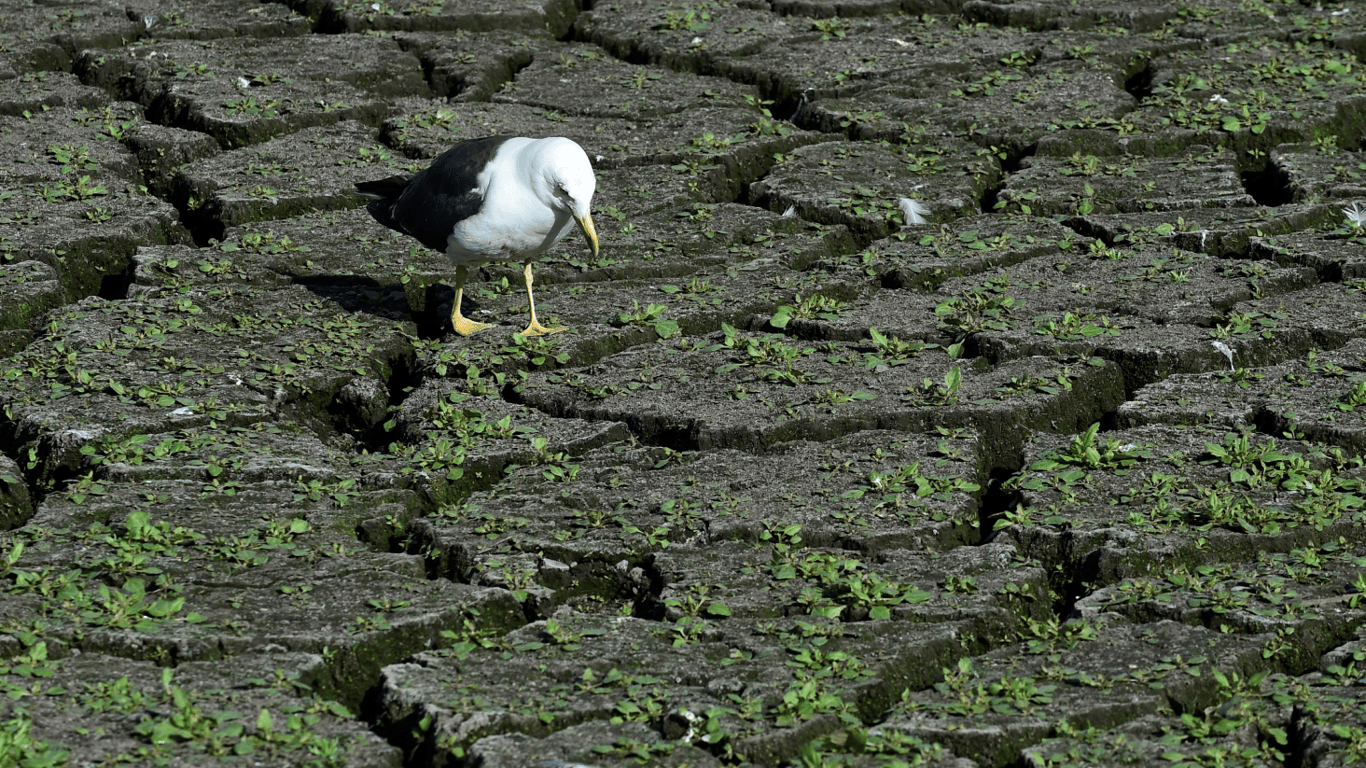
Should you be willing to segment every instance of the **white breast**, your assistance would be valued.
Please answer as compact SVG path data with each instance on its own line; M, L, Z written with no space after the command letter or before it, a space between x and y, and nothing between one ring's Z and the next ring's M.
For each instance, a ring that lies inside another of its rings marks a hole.
M569 233L574 223L568 212L553 209L536 196L517 157L535 140L519 137L506 141L478 178L477 190L485 199L479 213L458 223L448 239L446 253L453 262L480 263L491 261L518 261L532 258L544 252Z

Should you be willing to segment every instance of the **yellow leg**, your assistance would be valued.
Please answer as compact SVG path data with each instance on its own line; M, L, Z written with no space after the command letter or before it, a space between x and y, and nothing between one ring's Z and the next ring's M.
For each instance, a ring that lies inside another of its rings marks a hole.
M524 270L524 277L530 309L530 322L526 329L521 333L525 336L535 336L560 332L568 329L564 327L549 328L541 325L537 320L532 288L533 280L531 266L528 262Z
M457 267L456 278L456 290L451 317L451 322L455 331L463 336L469 336L487 328L492 327L491 324L482 323L465 318L461 313L461 306L463 295L463 290L467 277L467 267L462 265Z

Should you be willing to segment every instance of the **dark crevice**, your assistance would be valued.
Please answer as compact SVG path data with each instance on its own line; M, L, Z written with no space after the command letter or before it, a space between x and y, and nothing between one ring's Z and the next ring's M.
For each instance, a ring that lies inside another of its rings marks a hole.
M412 317L417 326L419 338L425 340L440 339L452 330L449 311L441 311L442 307L451 305L454 301L454 289L442 283L434 282L422 286L419 290L423 291L422 310L413 313ZM462 301L462 310L467 318L473 315L476 307L464 308L471 300Z
M388 361L395 371L388 381L380 382L365 378L354 379L338 393L326 408L329 425L339 436L349 436L352 450L376 453L385 451L392 439L385 425L413 388L412 383L417 381L415 353L411 353ZM384 387L383 393L371 391L377 384Z
M1065 218L1059 222L1063 226L1067 227L1082 236L1099 240L1108 247L1114 247L1117 241L1117 233L1109 229L1100 227L1091 219L1081 216Z
M397 723L388 723L390 727L380 730L377 726L383 716L383 686L381 680L376 680L362 695L357 712L358 719L366 723L391 745L401 750L405 757L404 765L411 765L407 759L415 745L410 734L418 732L416 712L407 720ZM403 738L405 734L409 734L407 738Z
M215 215L218 211L218 206L215 202L196 199L194 192L184 183L175 183L165 199L179 211L179 222L190 234L196 247L203 248L223 239L226 229L219 216ZM177 181L183 182L183 177L177 177Z
M0 531L18 529L27 524L43 500L40 486L31 479L22 469L24 465L16 446L8 443L0 447L0 454L12 461L20 468L18 483L13 484L0 480ZM2 424L0 428L0 435L8 431L9 424Z
M212 216L206 215L198 210L189 210L177 205L180 214L179 221L190 233L196 248L205 248L223 239L226 228Z
M1151 59L1141 61L1139 67L1133 71L1124 73L1124 90L1140 102L1152 96L1155 77L1155 68Z
M1078 601L1093 592L1099 579L1099 569L1094 557L1099 553L1090 553L1085 559L1077 560L1072 542L1073 536L1068 525L1049 532L1059 537L1057 541L1044 545L1040 551L1030 553L1029 535L1023 540L1015 540L1016 547L1027 557L1033 559L1046 570L1049 588L1053 598L1047 610L1060 621L1072 618ZM994 530L997 522L1006 518L1006 514L1025 504L1023 495L1016 485L1024 472L1025 449L1022 445L1014 456L1015 466L995 468L990 472L980 508L981 544L997 541L998 535L1010 535Z
M421 382L421 377L417 365L417 360L415 355L406 356L394 362L394 372L386 383L389 394L389 410L393 411L401 406L411 393Z
M511 72L506 80L499 84L497 90L502 88L502 86L508 83L516 83L520 73L533 64L535 60L535 55L534 53L524 59L519 58L514 64Z
M1013 510L1021 499L1019 492L1008 487L1008 481L1018 474L1019 468L998 467L990 471L979 506L979 530L978 545L986 543L994 538L994 527L996 520L1001 519L1007 510Z
M781 110L777 113L789 115L785 119L796 126L801 127L801 118L811 100L812 91L809 89L796 96L796 102L791 111Z
M417 53L424 80L437 98L442 97L452 98L459 94L459 89L451 88L444 93L432 79L436 68L435 63L425 52L418 51ZM400 40L399 44L401 49L413 53L413 46L406 44L404 40Z
M401 552L422 557L426 577L433 580L440 579L469 584L475 570L473 554L463 541L452 541L440 535L440 529L423 517L416 516L408 521L402 532L391 544ZM449 488L439 499L427 499L434 511L438 501L442 504L455 504L475 493L492 488L503 480L503 463L486 463L480 471L467 470L456 488Z
M980 212L984 214L989 214L994 212L999 201L999 194L1004 188L1005 184L1004 179L1000 182L985 191L982 196L980 206Z
M1071 567L1065 567L1052 570L1049 575L1050 588L1054 596L1051 608L1060 621L1065 621L1074 617L1077 602L1094 592L1099 575L1099 568L1097 564L1101 551L1090 552L1082 563L1071 563ZM1063 533L1065 545L1070 549L1072 534L1070 529Z
M734 202L738 204L759 208L768 211L766 204L767 189L763 182L769 174L765 174L747 184L741 185L739 193Z
M765 93L763 98L774 102L769 107L770 113L776 118L800 127L798 123L801 113L805 111L813 99L811 97L811 91L796 92L789 88L784 87L780 94L772 95ZM761 89L762 94L765 89Z
M1020 170L1025 159L1034 155L1037 150L1037 142L1023 146L1006 148L1007 156L1001 161L1002 177L998 182L983 193L980 202L980 211L986 215L994 212L999 201L1000 192L1004 189L1008 177Z
M127 298L129 289L134 280L135 262L129 258L126 268L120 272L107 274L102 279L97 295L101 298L108 300L122 300Z
M1287 173L1274 163L1268 161L1261 170L1248 170L1240 174L1242 183L1247 193L1254 198L1259 205L1278 207L1294 201L1294 190Z
M1002 160L1002 169L1004 174L1012 174L1017 172L1022 168L1023 162L1026 158L1035 155L1037 151L1037 141L1028 145L1013 149L1008 150L1007 157Z
M1110 432L1118 430L1121 428L1118 421L1118 409L1104 414L1099 421L1099 432ZM1134 392L1126 391L1125 396L1126 402L1133 399Z

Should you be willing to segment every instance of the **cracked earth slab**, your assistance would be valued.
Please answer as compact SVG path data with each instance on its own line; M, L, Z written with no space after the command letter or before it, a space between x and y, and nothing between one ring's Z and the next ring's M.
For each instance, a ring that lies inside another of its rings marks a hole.
M355 768L395 768L401 764L401 753L368 731L349 709L339 704L320 709L301 706L295 691L325 689L331 677L320 655L274 651L257 654L244 654L229 661L187 662L173 670L148 662L91 652L61 653L40 641L31 644L6 669L22 665L48 679L53 689L73 691L73 700L65 701L59 696L41 698L24 708L18 718L29 726L31 738L63 742L70 760L98 760L109 753L126 753L146 759L194 760L217 754L235 754L287 763L319 754L341 755L344 765ZM175 738L162 718L176 718L212 737L208 745ZM265 668L276 672L269 681L260 672ZM3 716L14 717L15 709L7 705Z
M1092 762L1336 766L1359 759L1362 598L1362 311L1355 223L1363 20L1342 8L1210 0L1193 6L852 0L680 5L471 2L133 2L129 9L72 4L2 11L0 278L0 530L1 740L18 760L514 765L561 759L589 765L1053 765ZM539 339L516 334L528 309L517 264L490 264L470 276L463 310L502 326L466 339L449 332L451 265L370 220L349 190L354 182L418 169L457 139L493 131L571 135L595 157L600 254L570 240L534 262L542 318L573 330ZM908 224L900 197L929 205L931 224Z

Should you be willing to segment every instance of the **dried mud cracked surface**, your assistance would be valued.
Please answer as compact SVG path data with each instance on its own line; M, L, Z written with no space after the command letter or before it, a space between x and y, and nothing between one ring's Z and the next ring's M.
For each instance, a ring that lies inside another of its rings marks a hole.
M1348 766L1366 759L1366 74L1366 20L1348 3L1206 0L1147 3L981 0L622 0L310 0L0 1L0 766L116 765L770 767ZM375 224L350 191L354 182L419 169L455 141L499 132L573 137L594 158L599 255L569 239L535 264L541 320L570 332L526 340L519 265L488 264L471 282L463 312L496 326L468 339L450 331L451 270L443 257ZM929 208L916 224L903 197Z

